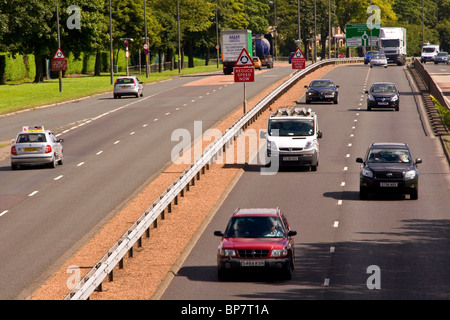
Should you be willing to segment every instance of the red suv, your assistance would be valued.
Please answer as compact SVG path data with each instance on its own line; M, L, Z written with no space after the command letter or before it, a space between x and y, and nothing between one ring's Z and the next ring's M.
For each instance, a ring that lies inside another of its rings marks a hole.
M215 231L213 235L222 237L217 253L218 275L220 280L226 279L231 271L240 270L273 270L280 273L285 279L291 279L291 272L294 267L294 241L292 237L296 235L296 231L290 229L289 225L285 216L279 208L259 208L243 209L237 208L233 214L228 224L224 233L220 231Z

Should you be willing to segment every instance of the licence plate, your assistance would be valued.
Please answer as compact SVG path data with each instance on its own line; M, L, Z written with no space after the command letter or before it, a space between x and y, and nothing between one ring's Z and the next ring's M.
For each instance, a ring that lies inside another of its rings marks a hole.
M398 183L396 182L381 182L380 185L380 187L398 187Z
M265 261L263 260L242 260L240 264L242 268L243 267L261 267L265 266Z
M325 95L325 98L332 98L335 96L333 95Z
M299 158L297 157L283 157L283 161L298 161Z
M27 152L38 151L38 148L36 147L32 147L34 148L24 148L24 151Z
M121 89L127 89L131 87L128 86L121 86Z
M377 104L382 105L387 105L390 103L386 102L380 102Z

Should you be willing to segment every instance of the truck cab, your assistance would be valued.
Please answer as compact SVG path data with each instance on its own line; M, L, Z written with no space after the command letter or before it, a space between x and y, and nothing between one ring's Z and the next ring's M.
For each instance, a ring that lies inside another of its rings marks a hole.
M379 49L380 53L385 55L388 63L395 63L400 66L401 65L405 65L406 61L406 29L399 27L388 27L384 28L380 28L379 43Z
M271 114L268 120L266 139L267 139L267 155L269 158L274 157L279 157L279 166L300 166L309 167L312 171L316 171L319 163L319 139L323 136L318 126L317 114L309 109L295 107L293 108L280 108Z
M433 61L434 63L435 58L437 55L439 51L439 45L425 45L422 47L421 56L421 63L425 63L428 61Z

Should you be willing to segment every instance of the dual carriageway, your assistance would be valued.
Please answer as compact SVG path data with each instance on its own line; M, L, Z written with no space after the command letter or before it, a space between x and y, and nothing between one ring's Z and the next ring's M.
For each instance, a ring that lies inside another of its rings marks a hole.
M317 172L288 169L271 176L261 175L258 166L244 166L242 174L218 209L175 276L160 295L159 299L284 299L449 299L449 281L450 179L449 168L437 138L433 136L421 106L420 96L405 67L390 66L386 69L371 69L361 64L351 64L337 67L324 76L340 86L340 104L316 104L308 105L318 114L320 128L325 137L320 140L321 161ZM172 131L181 127L193 131L194 121L202 121L204 131L213 126L242 104L241 88L225 75L197 75L177 78L170 81L146 86L144 98L114 100L111 93L69 103L0 118L0 140L12 139L23 125L43 124L64 137L65 163L53 170L43 169L10 170L8 158L0 162L1 188L0 255L2 259L0 270L1 299L23 299L28 297L55 268L78 248L125 203L139 190L167 167L174 144L170 139ZM295 270L291 281L265 281L261 279L241 279L224 283L217 281L215 256L218 240L212 235L214 230L223 230L228 219L236 207L279 207L286 213L293 229L297 230ZM420 166L419 199L387 198L359 201L359 165L355 161L372 141L389 141L408 142L415 156L424 159ZM394 81L401 92L400 113L389 110L365 111L365 91L376 81ZM246 86L249 98L293 72L288 65L257 73L255 83ZM376 265L381 271L381 290L367 289L367 267ZM305 99L300 96L296 98L302 106ZM449 66L435 66L448 71Z

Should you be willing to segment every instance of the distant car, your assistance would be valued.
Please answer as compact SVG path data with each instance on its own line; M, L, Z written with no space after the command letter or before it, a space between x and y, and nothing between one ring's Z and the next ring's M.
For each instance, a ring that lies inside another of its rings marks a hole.
M364 64L368 64L370 61L372 57L373 56L379 54L379 51L367 51L364 57Z
M372 143L369 147L364 158L357 158L355 161L362 164L360 174L360 199L367 199L370 193L399 194L409 194L411 199L415 200L418 199L418 183L419 173L416 165L423 162L420 158L414 160L409 147L406 143Z
M143 89L142 82L135 76L122 76L117 78L114 85L113 94L114 98L120 98L123 96L137 96L135 97L143 96Z
M261 70L262 66L261 59L260 61L259 57L256 57L256 56L252 58L254 64L254 68L257 69Z
M383 54L375 54L377 55L373 55L370 60L370 66L371 68L375 66L382 66L385 68L387 68L388 62L386 56Z
M63 165L63 148L61 144L64 139L58 139L50 130L45 130L43 126L37 126L31 127L25 126L22 130L16 137L11 147L11 166L12 170L16 170L19 166L32 165L40 165L44 164L54 168L56 164Z
M369 91L364 91L367 95L367 109L369 112L373 108L393 108L397 111L399 111L400 93L394 83L388 82L377 82L372 85Z
M435 64L442 63L448 64L449 62L449 54L446 52L439 52L435 58L434 62Z
M218 247L217 257L218 275L220 280L227 279L230 274L235 271L247 272L264 271L270 271L281 274L286 279L291 279L291 272L294 267L294 241L292 237L296 235L297 231L291 230L286 218L279 208L255 208L243 209L237 208L233 214L227 225L225 232L215 231L213 235L221 237L221 241Z
M334 84L333 80L323 79L318 80L313 80L309 85L304 87L308 89L305 94L305 102L308 104L314 101L321 101L319 102L325 101L334 102L334 104L338 104L338 99L339 89L338 91L339 86Z

